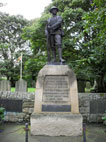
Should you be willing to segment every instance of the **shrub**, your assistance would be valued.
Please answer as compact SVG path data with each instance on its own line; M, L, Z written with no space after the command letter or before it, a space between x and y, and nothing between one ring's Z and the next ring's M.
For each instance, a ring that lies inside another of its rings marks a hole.
M4 120L4 114L5 108L1 107L0 108L0 121Z
M102 117L103 122L106 126L106 115ZM106 111L105 112L106 114Z

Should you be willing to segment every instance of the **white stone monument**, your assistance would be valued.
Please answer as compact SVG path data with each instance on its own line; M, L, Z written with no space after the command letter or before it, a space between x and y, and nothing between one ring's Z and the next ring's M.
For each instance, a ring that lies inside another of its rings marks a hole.
M79 105L78 98L77 83L76 78L74 72L66 65L45 65L40 71L37 78L36 87L35 102L34 111L31 117L31 134L34 135L41 135L58 136L62 135L67 136L77 136L82 134L82 117L80 113L79 112Z

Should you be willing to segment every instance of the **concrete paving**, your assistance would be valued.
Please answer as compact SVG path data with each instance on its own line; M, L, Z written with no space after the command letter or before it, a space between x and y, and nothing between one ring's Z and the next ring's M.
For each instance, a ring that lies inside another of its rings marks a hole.
M24 128L25 126L21 124L16 124L10 123L12 124L5 123L2 128L3 130L4 131L0 132L0 142L25 142L25 133ZM105 133L106 127L104 125L100 124L88 124L90 125L86 125L86 142L106 142L106 131ZM83 136L73 137L69 137L61 136L57 137L41 136L31 136L29 131L29 133L28 142L83 142Z

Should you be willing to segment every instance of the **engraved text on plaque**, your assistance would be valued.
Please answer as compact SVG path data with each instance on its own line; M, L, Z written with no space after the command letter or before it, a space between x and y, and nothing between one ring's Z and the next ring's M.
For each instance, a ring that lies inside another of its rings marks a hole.
M67 103L69 99L69 89L68 76L58 76L52 75L54 76L46 76L44 81L43 92L43 102L47 102L51 103L55 102L53 103Z

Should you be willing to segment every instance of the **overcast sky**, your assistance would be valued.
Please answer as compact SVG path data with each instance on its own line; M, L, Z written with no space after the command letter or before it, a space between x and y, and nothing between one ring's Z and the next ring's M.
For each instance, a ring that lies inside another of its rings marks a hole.
M7 5L2 7L0 7L0 11L3 12L9 13L11 15L16 15L20 14L18 15L23 15L24 17L25 18L29 20L36 18L41 16L41 14L44 10L44 7L49 5L52 1L53 0L0 0L0 2L7 3Z

